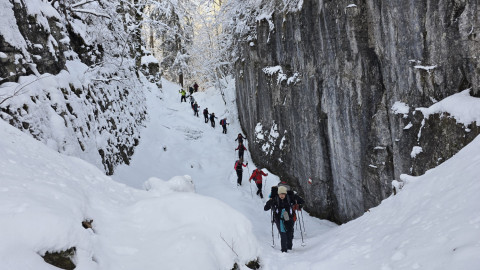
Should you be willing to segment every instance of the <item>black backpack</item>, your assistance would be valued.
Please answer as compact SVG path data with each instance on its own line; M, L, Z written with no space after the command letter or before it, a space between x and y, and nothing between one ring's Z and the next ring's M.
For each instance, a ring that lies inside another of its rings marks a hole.
M272 186L271 189L270 197L273 199L274 197L278 196L278 187L276 186Z
M242 161L241 163L238 159L235 163L234 168L236 171L243 171L242 164L243 166Z

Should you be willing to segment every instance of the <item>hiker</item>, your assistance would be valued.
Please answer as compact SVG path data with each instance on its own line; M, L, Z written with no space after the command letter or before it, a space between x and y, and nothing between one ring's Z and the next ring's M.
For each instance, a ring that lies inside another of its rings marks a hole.
M268 200L264 207L264 211L272 210L273 218L272 223L275 222L277 229L280 234L281 238L281 252L287 252L287 250L291 250L293 245L292 241L294 232L294 224L296 217L294 210L296 204L300 210L304 201L304 200L293 192L294 191L287 192L287 186L278 186L278 188L272 186L272 198ZM277 193L274 197L274 187Z
M205 123L208 123L209 119L208 107L207 109L206 107L203 111L204 119L205 119Z
M220 124L223 128L223 129L222 133L227 134L227 125L229 125L229 123L227 123L227 118L223 118L225 119L220 120Z
M243 169L242 166L245 167L249 166L248 165L248 161L246 164L243 164L243 159L241 158L235 162L235 166L234 168L237 174L237 186L241 186L242 180Z
M189 97L191 105L192 110L193 110L193 106L195 102L195 100L193 96L191 94Z
M197 103L196 100L193 105L194 115L195 117L195 114L198 118L199 116L198 112L200 107Z
M242 159L243 159L244 155L244 151L247 150L243 144L244 143L239 143L238 147L234 150L238 150L239 152L239 158Z
M243 139L247 139L248 138L244 137L240 132L235 140L236 142L238 139L239 144L243 144Z
M181 102L186 102L186 94L185 90L181 89L180 88L179 92L181 95Z
M215 118L217 118L214 113L211 113L210 116L209 121L210 119L211 125L214 129L215 127Z
M195 82L193 86L194 87L194 91L197 92L198 91L198 87L199 87L197 83Z
M193 87L189 87L189 91L190 95L192 95L194 91L194 88Z
M256 193L256 195L259 195L263 200L262 185L262 176L268 176L268 174L264 173L262 170L257 168L258 169L255 169L249 179L249 183L253 179L258 189Z

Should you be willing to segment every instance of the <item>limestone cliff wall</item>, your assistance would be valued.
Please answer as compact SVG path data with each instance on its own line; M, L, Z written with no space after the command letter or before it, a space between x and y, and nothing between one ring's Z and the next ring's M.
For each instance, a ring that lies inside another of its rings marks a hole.
M341 223L356 218L391 194L391 182L403 173L418 175L446 160L474 138L480 131L474 122L466 126L445 115L424 115L415 108L430 106L440 100L469 88L471 95L479 95L480 70L477 56L479 49L480 7L476 1L448 0L404 2L375 0L357 1L323 1L311 0L297 1L296 9L288 9L282 0L262 2L261 9L268 16L250 16L250 31L245 35L237 36L240 48L235 70L239 116L244 131L248 134L249 148L256 163L276 173L296 187L306 199L308 209L315 215ZM404 104L408 109L406 113L399 113L393 109L395 104ZM416 146L422 148L422 152L412 158L412 149Z

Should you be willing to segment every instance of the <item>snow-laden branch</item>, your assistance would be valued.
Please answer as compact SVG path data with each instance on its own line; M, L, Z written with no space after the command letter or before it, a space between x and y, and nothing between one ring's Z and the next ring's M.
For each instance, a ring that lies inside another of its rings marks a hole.
M93 15L100 17L104 17L110 19L112 18L109 15L101 13L95 12L97 11L82 9L77 9L73 8L70 10L74 12L85 13Z
M69 7L71 8L75 8L89 3L97 1L95 0L85 0L80 2L79 2L75 4L73 4Z
M113 78L105 79L97 78L93 78L92 81L110 82L111 81L119 81L119 82L127 80L128 79L116 77L111 77Z

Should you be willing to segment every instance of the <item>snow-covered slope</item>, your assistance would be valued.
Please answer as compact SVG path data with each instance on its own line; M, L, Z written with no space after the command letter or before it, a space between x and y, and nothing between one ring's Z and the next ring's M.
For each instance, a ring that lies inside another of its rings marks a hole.
M148 183L149 191L137 190L118 183L105 176L102 171L80 159L59 154L4 122L0 120L0 270L57 269L44 262L40 256L47 251L58 251L76 247L76 270L112 269L230 269L235 261L245 262L258 257L257 242L252 233L251 223L237 211L215 199L196 194L190 178L181 176L173 178L168 182L151 178ZM83 228L81 223L85 220L93 220L93 230ZM226 244L234 244L236 255Z
M308 251L295 264L296 269L438 269L480 269L480 199L478 195L480 191L480 182L478 176L480 172L480 140L478 136L474 141L449 160L419 177L401 175L406 184L400 193L383 201L381 205L365 213L362 217L341 226L315 241L316 248Z

